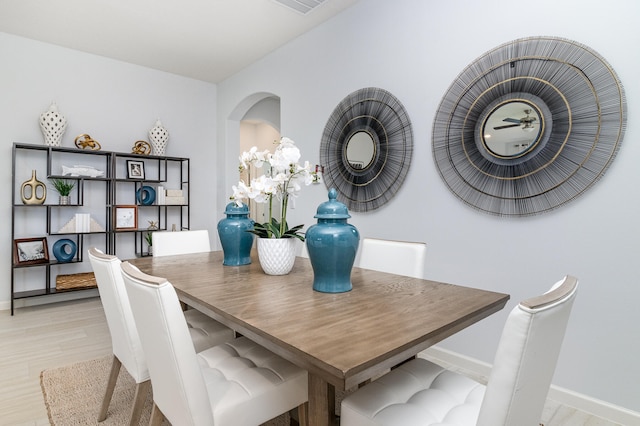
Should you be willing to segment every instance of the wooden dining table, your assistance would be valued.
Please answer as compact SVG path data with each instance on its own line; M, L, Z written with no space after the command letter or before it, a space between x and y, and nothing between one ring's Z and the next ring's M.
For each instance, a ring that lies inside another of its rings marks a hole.
M251 265L223 266L223 252L215 251L197 254L137 258L128 261L147 274L165 278L173 284L181 301L201 311L275 353L308 371L308 419L311 426L335 425L335 389L345 390L366 382L449 336L502 309L510 297L506 294L353 267L352 273L353 290L343 293L323 293L312 290L313 270L308 258L298 257L291 272L280 276L265 275L254 252Z

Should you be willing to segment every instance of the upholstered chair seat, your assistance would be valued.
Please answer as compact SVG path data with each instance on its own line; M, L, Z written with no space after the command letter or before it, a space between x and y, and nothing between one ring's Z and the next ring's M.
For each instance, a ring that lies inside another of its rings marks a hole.
M136 325L147 360L152 384L154 405L150 424L159 425L166 418L172 425L233 426L256 426L297 407L301 425L306 423L306 404L308 397L307 372L246 338L241 337L198 353L189 342L188 328L180 307L174 287L165 279L144 274L128 262L121 264L122 274L130 301Z
M150 386L148 369L145 355L142 348L122 277L120 266L122 262L115 256L106 254L94 247L89 249L88 254L94 272L112 341L113 360L110 375L102 405L98 417L98 422L107 419L108 410L121 366L123 365L136 382L136 390L130 418L130 424L137 425ZM189 344L198 352L233 339L234 331L196 310L190 310L182 314L188 324Z
M381 425L396 426L428 425L467 426L538 426L559 353L578 285L575 278L567 276L544 295L523 301L511 311L504 328L487 386L466 377L443 368L422 358L411 360L358 390L343 400L341 410L341 426Z

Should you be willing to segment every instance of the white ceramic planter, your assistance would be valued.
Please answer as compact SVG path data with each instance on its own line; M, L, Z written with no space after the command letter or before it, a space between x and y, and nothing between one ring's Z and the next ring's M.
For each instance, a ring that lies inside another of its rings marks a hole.
M265 273L269 275L284 275L289 273L293 267L296 256L296 238L283 238L279 239L271 238L257 238L257 246L260 265Z

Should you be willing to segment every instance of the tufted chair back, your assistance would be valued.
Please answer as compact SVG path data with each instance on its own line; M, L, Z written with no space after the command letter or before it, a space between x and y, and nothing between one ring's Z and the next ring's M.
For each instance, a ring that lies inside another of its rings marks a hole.
M187 231L178 231L174 232L170 231L152 232L152 238L153 256L156 257L172 255L198 253L211 251L210 244L209 234L207 230L191 230Z
M204 380L200 370L196 353L191 341L187 325L182 313L177 295L172 285L165 279L142 274L137 268L125 261L121 267L123 276L136 324L142 339L144 352L155 356L148 357L148 365L153 382L154 394L154 402L170 422L177 425L213 425L213 417Z
M424 278L424 272L426 257L426 244L421 242L409 242L368 238L363 238L360 251L356 263L357 267L419 278Z
M553 376L578 286L576 277L567 276L552 287L550 291L541 296L523 301L513 309L508 318L497 350L478 420L478 426L511 425L538 425Z

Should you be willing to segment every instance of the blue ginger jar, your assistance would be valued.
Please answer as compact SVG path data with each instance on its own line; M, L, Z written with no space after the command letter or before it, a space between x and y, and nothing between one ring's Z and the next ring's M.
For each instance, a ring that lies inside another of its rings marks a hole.
M346 292L352 290L351 273L359 243L359 233L355 226L347 223L347 219L351 217L345 205L337 200L337 191L332 188L329 192L329 201L323 203L317 208L317 213L314 217L318 219L317 224L313 225L307 230L305 238L308 252L314 273L313 289L320 292L331 293L337 293Z
M248 218L249 210L247 205L238 206L235 202L231 202L226 206L225 213L227 217L218 222L217 229L222 246L224 255L223 265L232 266L246 265L251 263L250 253L253 244L254 234L246 231L254 229L254 221Z

